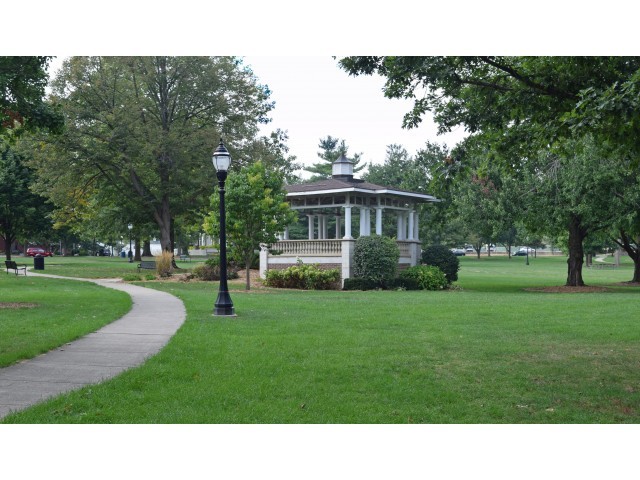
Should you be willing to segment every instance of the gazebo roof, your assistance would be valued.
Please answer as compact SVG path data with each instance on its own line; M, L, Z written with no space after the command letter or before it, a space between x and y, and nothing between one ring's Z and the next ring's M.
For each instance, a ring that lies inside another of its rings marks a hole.
M330 178L310 183L285 186L288 198L333 194L354 193L361 193L377 195L390 195L398 197L403 197L414 202L438 202L439 200L430 195L405 190L393 187L383 186L371 183L358 179L352 179L348 180L336 178Z

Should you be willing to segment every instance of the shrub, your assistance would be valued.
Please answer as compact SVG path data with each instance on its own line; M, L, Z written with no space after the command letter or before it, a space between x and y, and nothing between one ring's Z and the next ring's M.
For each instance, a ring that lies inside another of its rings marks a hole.
M136 281L140 281L141 279L140 275L138 274L132 273L128 273L122 276L123 281L131 282Z
M153 274L145 274L144 279L149 281L151 280L155 280L156 278L157 277Z
M220 261L219 257L213 257L200 264L193 268L192 275L199 280L208 281L220 281ZM238 278L238 274L236 270L228 266L227 271L227 279L233 279Z
M339 289L340 273L339 269L321 269L317 265L309 264L303 264L300 260L297 265L281 270L268 270L266 273L265 285L277 288L286 288L310 290L320 290Z
M348 278L344 280L343 290L373 290L381 287L380 286L379 283L365 278Z
M164 278L169 277L172 273L172 266L173 256L171 252L163 251L160 255L155 257L156 265L156 271L159 277Z
M449 284L458 280L458 272L460 267L459 260L446 246L440 245L433 245L427 247L422 253L421 263L437 267L444 273Z
M409 279L416 281L420 288L426 290L439 290L447 288L449 284L445 275L438 267L423 265L419 265L417 266L411 267L401 272L400 278L410 281Z
M354 277L364 278L376 282L381 287L396 277L399 255L400 257L399 249L395 241L389 238L375 235L377 236L363 236L357 239L355 244L353 266Z

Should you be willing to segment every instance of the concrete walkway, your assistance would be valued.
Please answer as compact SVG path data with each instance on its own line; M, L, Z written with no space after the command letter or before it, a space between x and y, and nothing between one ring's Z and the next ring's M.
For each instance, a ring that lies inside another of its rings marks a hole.
M167 293L124 283L116 279L96 280L73 278L71 280L88 281L128 293L133 299L132 310L121 318L82 338L35 358L0 369L0 419L11 412L26 408L47 398L91 384L95 384L115 376L127 369L137 366L156 353L168 342L185 320L186 312L182 301ZM28 275L67 279L71 278L29 272Z

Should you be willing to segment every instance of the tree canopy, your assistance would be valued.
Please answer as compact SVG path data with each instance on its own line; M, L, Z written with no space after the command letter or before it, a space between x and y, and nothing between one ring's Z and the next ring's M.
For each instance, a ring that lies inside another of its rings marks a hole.
M44 100L45 94L45 89L48 80L47 67L52 57L42 56L1 56L0 61L0 136L10 131L15 135L25 131L32 131L38 128L46 128L58 132L62 128L63 119L59 111Z
M245 167L229 176L225 188L225 203L227 215L226 234L232 250L232 256L237 260L243 262L247 270L246 289L250 289L249 270L256 250L260 249L261 244L269 245L277 241L276 235L284 230L286 226L295 221L296 215L285 200L286 194L284 190L284 175L276 170L268 169L259 161ZM211 195L211 211L205 220L204 229L214 236L219 236L220 231L219 212L219 193Z
M70 198L88 199L94 191L110 190L128 209L145 218L153 218L159 229L162 248L169 252L172 248L172 227L177 216L201 216L214 183L214 169L210 162L211 151L222 136L236 160L233 169L250 160L241 153L255 140L259 124L269 122L267 114L273 108L268 89L259 84L253 73L233 57L73 57L66 60L53 83L53 101L63 110L67 126L63 135L43 138L34 149L41 187L59 205L65 205ZM281 146L275 142L263 144L262 150L270 151L269 145Z

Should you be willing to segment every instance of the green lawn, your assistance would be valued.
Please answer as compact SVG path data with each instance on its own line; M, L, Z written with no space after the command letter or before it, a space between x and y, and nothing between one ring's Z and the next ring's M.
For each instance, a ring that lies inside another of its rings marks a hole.
M45 269L43 273L71 277L94 278L121 278L128 274L137 273L137 266L139 262L135 261L131 263L126 259L118 257L101 257L83 256L81 257L49 257L45 258ZM182 262L178 260L176 263L180 269L191 269L200 262L204 262L205 258L199 259L196 258L189 262ZM15 257L18 263L25 263L32 266L34 261L30 258ZM151 260L145 256L145 260ZM146 271L146 273L154 273L152 272Z
M582 294L531 292L523 288L563 285L566 274L565 258L536 258L526 267L524 258L465 258L456 290L437 292L305 292L256 289L248 293L233 289L232 294L238 317L232 320L211 317L218 284L144 282L145 286L169 291L185 301L188 320L164 350L143 365L101 385L82 389L5 418L6 423L481 423L637 423L640 419L640 327L637 315L640 290L635 287L613 285L631 279L630 264L615 270L584 270L587 284L612 286L607 292Z
M85 282L0 274L0 368L20 360L33 357L94 331L122 316L131 308L131 299L127 294Z

